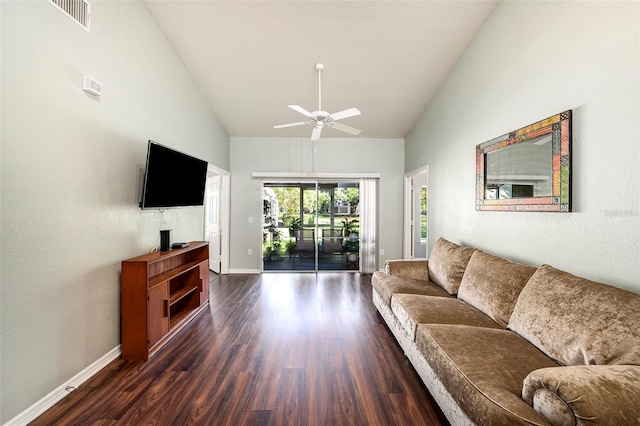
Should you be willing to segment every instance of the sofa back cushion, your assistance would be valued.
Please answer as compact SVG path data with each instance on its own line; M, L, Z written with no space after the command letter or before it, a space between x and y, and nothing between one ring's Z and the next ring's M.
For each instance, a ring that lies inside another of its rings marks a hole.
M507 327L528 340L542 351L564 365L582 365L631 364L640 365L640 295L611 286L587 280L556 269L548 265L542 265L533 275L520 294Z
M455 295L457 294L465 269L469 260L475 249L461 246L451 242L443 238L439 238L436 243L429 258L428 265L429 279L443 288L450 294Z
M470 304L504 327L507 326L520 292L535 271L536 267L515 263L505 259L488 254L480 250L476 250L472 255L465 270L458 293L458 298Z

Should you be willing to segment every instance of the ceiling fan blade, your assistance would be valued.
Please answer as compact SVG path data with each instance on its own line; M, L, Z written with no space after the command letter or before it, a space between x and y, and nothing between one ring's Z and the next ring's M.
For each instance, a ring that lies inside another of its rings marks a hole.
M361 130L339 123L330 123L330 127L335 129L341 131L354 135L357 135L361 133Z
M338 120L355 116L359 115L362 113L356 108L352 108L331 114L330 113L330 117L334 120Z
M320 135L322 130L322 126L315 126L312 133L311 140L311 141L315 141L320 139Z
M290 123L286 124L278 125L273 126L274 129L278 129L296 126L308 124L311 123L308 121L303 121L305 122L300 122Z
M314 116L310 112L301 107L297 105L288 105L288 107L306 116L307 117L311 118Z

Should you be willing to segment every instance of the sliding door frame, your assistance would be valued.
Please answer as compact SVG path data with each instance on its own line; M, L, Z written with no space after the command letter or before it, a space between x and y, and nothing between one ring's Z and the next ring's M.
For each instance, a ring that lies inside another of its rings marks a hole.
M265 183L274 184L295 184L308 183L316 185L316 206L318 202L318 188L321 183L332 182L360 182L364 179L380 179L380 173L305 173L279 172L253 172L251 178L261 180L263 189ZM318 253L316 246L315 257L315 270L307 272L325 272L318 269ZM316 207L315 220L316 235L317 235L318 223L318 210ZM375 229L376 240L378 237L378 225L376 222ZM361 260L357 273L362 271L362 264ZM264 263L261 263L261 271L264 271ZM303 272L301 271L291 271L294 272Z

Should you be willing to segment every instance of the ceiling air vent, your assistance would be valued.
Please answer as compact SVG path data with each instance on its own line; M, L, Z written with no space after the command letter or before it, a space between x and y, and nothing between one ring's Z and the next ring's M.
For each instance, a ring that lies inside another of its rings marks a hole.
M91 8L89 2L86 0L46 0L88 32L90 32Z

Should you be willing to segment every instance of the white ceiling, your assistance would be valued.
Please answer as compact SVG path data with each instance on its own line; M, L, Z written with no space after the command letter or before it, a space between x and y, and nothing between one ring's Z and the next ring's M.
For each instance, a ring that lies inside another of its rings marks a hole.
M448 73L494 8L498 0L384 1L231 1L145 0L146 6L194 78L212 109L231 136L257 136L310 137L312 125L273 130L272 125L304 121L305 117L288 108L290 103L314 112L318 105L318 87L315 63L323 62L326 67L322 74L322 109L331 113L357 106L363 115L342 120L343 124L362 129L359 137L402 138L410 130ZM333 129L324 128L322 137L354 137Z

